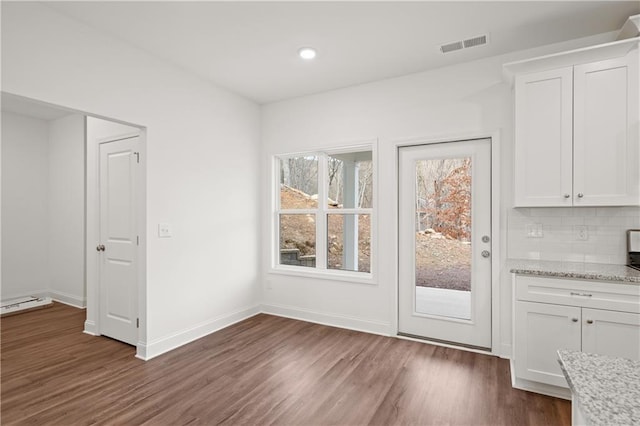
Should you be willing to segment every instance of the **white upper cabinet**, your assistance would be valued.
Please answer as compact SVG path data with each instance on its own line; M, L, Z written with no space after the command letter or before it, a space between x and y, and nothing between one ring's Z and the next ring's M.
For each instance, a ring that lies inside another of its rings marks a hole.
M560 205L571 206L572 182L572 165L573 161L572 144L573 98L572 82L573 66L559 69L517 76L515 82L515 144L515 206L556 206Z
M638 75L633 68L638 62L637 55L574 66L574 191L577 197L573 205L639 205L639 192L640 178L638 165L640 161L638 138Z
M640 153L638 93L638 40L622 44L628 48L623 56L588 62L584 59L589 52L594 58L603 51L586 49L566 55L569 66L557 67L563 58L560 53L546 58L505 65L506 69L515 69L515 128L514 207L613 206L640 205ZM620 56L621 43L616 43L616 52ZM556 67L549 70L543 65L549 63Z

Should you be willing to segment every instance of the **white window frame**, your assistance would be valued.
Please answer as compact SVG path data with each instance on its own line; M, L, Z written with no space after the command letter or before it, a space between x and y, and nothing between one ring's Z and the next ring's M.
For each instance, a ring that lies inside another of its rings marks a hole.
M377 141L372 141L367 143L301 152L272 155L271 160L272 216L271 225L271 262L269 273L353 282L367 284L376 284L377 250L377 205L378 201L377 186ZM372 155L372 208L351 208L329 209L327 203L321 200L327 200L328 192L328 157L332 155L360 152L370 151ZM370 272L364 272L332 269L327 269L327 224L328 214L368 214L370 218ZM318 206L314 209L280 209L280 160L301 156L316 156L318 160ZM280 228L279 219L281 214L311 214L316 216L316 244L315 248L316 256L316 267L310 267L280 264Z

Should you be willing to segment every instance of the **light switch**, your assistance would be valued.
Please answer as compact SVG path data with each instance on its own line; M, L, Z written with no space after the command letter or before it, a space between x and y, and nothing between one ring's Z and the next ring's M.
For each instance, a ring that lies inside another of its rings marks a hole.
M160 223L158 226L158 236L161 238L170 238L172 235L172 231L171 226L167 223Z

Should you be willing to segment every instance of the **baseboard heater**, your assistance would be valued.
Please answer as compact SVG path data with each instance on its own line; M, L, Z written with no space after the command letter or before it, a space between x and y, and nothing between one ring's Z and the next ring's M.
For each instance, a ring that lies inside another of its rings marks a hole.
M29 310L43 308L52 306L52 299L49 297L43 297L28 296L5 300L1 302L0 315L3 316L17 313Z

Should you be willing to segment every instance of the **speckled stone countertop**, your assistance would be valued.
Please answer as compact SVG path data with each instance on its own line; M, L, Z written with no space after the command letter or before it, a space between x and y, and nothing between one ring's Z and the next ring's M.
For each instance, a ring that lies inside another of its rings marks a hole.
M590 425L640 425L640 361L635 361L567 350L559 350L558 355L561 368L574 396L580 403L582 411Z
M525 260L513 259L508 261L507 265L512 273L534 275L552 277L586 279L609 281L614 281L622 283L636 284L640 284L640 271L634 269L623 265L571 262L532 260Z

